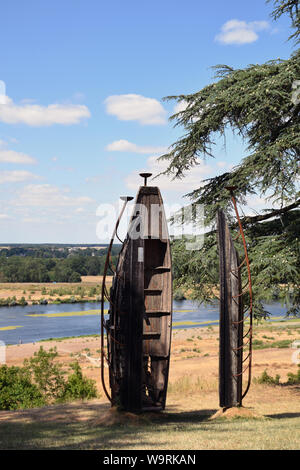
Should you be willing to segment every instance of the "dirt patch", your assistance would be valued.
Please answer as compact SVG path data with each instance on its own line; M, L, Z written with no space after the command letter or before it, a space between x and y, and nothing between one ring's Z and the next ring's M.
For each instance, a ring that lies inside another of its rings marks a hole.
M262 416L261 416L256 413L251 409L243 407L231 407L233 408L222 409L218 410L214 415L209 418L211 420L217 419L221 418L228 419L247 418L245 419L254 418L262 418Z
M99 418L92 421L91 425L96 426L100 425L104 426L123 425L137 425L144 424L149 422L149 418L142 414L137 414L118 410L116 407L112 407L107 411Z
M102 276L81 276L81 282L75 283L0 283L0 298L5 299L15 297L16 301L20 301L22 297L30 305L34 302L38 302L43 299L48 301L48 303L53 303L58 297L62 301L74 296L77 301L86 301L95 300L99 297L102 283ZM107 276L106 283L109 286L112 282L112 276ZM92 287L98 289L92 296L90 292ZM78 294L78 290L80 287L80 294Z
M102 284L102 276L81 276L81 279L82 283L86 283L91 284L89 283L96 284ZM112 281L112 276L106 276L106 281L109 285Z
M23 410L7 411L0 411L0 423L18 422L29 423L38 423L45 422L49 423L53 422L60 423L60 422L69 423L79 422L93 420L97 417L105 415L107 412L108 403L103 400L95 399L96 400L82 401L80 400L69 403L58 405L52 405L41 408L35 408Z

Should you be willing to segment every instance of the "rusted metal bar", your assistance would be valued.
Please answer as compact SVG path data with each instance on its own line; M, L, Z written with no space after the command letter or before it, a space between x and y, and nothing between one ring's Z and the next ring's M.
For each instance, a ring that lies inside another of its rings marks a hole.
M242 396L242 400L245 397L249 390L251 384L252 368L252 347L253 325L253 297L252 284L250 264L248 254L247 246L244 233L243 228L239 214L236 201L234 194L235 187L228 187L227 189L229 190L237 219L238 220L239 232L241 235L243 243L245 257L247 269L248 277L248 285L250 301L249 308L249 317L250 321L249 336L249 349L250 353L249 360L248 379L246 388Z
M101 332L100 336L101 340L101 380L104 392L108 399L111 401L112 399L108 391L105 383L104 372L104 359L105 355L104 348L104 330L105 326L104 319L104 304L107 291L105 281L106 283L106 277L110 262L111 251L113 243L118 227L126 206L129 201L133 199L133 197L126 196L121 198L124 202L124 203L118 218L111 238L107 254L105 262L104 271L102 282L101 299Z

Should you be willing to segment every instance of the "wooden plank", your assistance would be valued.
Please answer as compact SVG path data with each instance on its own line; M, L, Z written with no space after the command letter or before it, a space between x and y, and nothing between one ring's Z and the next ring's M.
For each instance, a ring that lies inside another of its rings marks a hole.
M140 409L142 405L142 392L141 388L143 360L141 353L143 336L143 321L145 309L144 300L144 260L139 262L139 249L144 250L144 241L141 237L137 239L129 239L130 251L128 254L128 258L130 278L130 289L128 294L124 293L122 295L130 295L130 305L127 313L128 317L127 322L128 327L127 332L127 362L126 385L127 396L125 401L127 405L126 409L132 411Z
M220 262L219 266L220 272L220 316L219 369L219 391L220 407L227 408L241 405L242 399L242 370L243 314L243 309L241 291L241 281L240 274L238 269L239 263L238 255L233 243L223 211L219 210L217 218L217 230Z

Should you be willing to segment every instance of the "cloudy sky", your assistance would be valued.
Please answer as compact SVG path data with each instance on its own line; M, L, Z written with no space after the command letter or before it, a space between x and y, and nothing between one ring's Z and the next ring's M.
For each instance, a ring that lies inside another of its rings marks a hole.
M149 2L138 0L50 0L11 0L1 4L0 58L0 243L37 243L41 242L82 243L100 243L97 233L102 204L116 204L120 195L134 195L141 181L138 173L144 169L156 174L164 168L156 159L183 133L181 128L174 129L167 119L173 113L175 104L162 102L163 96L195 92L213 80L213 72L210 67L217 64L227 64L234 67L243 67L250 63L261 63L272 58L288 58L292 44L286 42L289 32L289 18L283 18L274 25L269 16L272 7L261 0L246 2L235 0L207 2L199 0L153 0ZM199 185L201 179L215 175L236 164L246 152L240 140L228 135L226 150L220 141L215 149L215 158L202 163L187 175L185 180L173 181L165 177L156 180L168 205L185 203L182 196ZM258 210L262 202L258 197L249 202Z

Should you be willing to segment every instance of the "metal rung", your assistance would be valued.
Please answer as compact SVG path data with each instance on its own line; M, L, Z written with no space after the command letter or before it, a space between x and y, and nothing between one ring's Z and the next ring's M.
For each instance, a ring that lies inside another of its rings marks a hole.
M146 288L148 289L144 289L144 292L147 294L151 294L162 293L162 289L150 289Z
M168 266L154 266L152 267L147 267L146 270L148 269L151 270L160 270L169 271L172 269Z
M151 335L151 337L155 336L156 337L160 337L161 334L158 332L153 331L147 332L148 331L144 332L143 333L143 339L148 339L148 337L150 337Z
M168 359L171 356L167 355L156 355L150 354L151 360L156 361L154 362L159 362L159 361ZM149 357L149 353L146 353L144 350L143 354L143 358L145 359Z
M159 311L153 310L149 310L144 313L148 316L166 316L171 314L171 312L169 311Z

